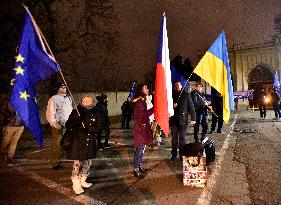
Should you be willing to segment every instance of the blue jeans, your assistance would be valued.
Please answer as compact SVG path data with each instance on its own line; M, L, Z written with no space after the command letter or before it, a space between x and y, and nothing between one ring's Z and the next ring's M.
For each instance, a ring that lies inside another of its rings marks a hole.
M139 169L139 167L142 167L142 160L145 148L145 145L140 145L140 146L136 148L134 158L134 169Z

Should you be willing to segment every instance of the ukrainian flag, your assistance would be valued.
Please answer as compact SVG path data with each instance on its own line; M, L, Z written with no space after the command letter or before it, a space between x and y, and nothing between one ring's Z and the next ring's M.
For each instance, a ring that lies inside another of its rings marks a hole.
M222 32L202 58L199 63L196 67L193 72L195 73L203 79L218 91L223 97L223 119L225 123L228 123L230 118L230 111L234 109L234 100L232 80L230 70L228 55L226 43L225 33Z

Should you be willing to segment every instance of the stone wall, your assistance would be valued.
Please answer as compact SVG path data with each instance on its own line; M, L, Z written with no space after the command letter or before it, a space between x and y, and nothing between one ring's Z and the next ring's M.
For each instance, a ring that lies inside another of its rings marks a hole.
M127 98L129 93L127 92L108 92L107 94L109 102L108 103L108 108L109 114L110 116L119 115L121 114L121 106L123 103ZM47 123L45 115L45 113L49 97L47 94L44 94L40 93L38 94L37 95L37 100L39 108L41 122L42 124L46 124ZM77 93L73 94L73 96L74 99L78 106L79 100L80 100L82 96L86 94L94 97L97 95L99 95L99 93ZM0 98L1 104L6 98L7 100L7 95L1 95Z
M232 71L234 82L234 90L241 91L248 90L248 79L249 75L254 68L260 65L260 66L264 67L270 71L274 76L275 71L280 71L278 72L280 75L281 63L281 54L280 56L281 45L277 45L273 43L268 43L264 44L239 47L229 50L231 73Z

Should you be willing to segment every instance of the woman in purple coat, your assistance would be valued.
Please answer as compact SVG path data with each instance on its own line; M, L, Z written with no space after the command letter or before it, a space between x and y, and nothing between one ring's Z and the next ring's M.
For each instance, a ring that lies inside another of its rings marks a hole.
M149 91L146 85L145 84L141 84L137 87L136 91L135 96L132 102L133 102L134 108L134 120L133 135L134 147L136 148L134 158L134 176L135 176L139 178L143 178L145 176L146 172L142 165L142 160L146 144L147 145L152 144L152 132L150 126L149 116L153 114L153 108L147 110L146 97L147 96Z

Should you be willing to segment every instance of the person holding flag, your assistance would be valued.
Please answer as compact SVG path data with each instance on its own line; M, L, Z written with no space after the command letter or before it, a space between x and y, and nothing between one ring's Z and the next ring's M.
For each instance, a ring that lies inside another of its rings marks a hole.
M222 32L215 41L202 58L192 73L195 73L203 79L208 83L222 95L223 101L223 119L225 123L228 123L230 118L230 111L234 109L234 100L232 80L229 63L225 34L226 33Z
M174 84L174 93L173 97L174 103L173 105L174 109L174 116L171 117L172 135L172 150L171 152L172 156L170 160L172 162L176 160L178 154L177 149L179 146L179 155L181 159L184 145L188 143L187 142L186 132L188 124L188 112L191 116L191 124L195 126L195 111L193 103L190 94L188 93L183 89L180 81L175 81Z
M196 123L194 127L194 138L195 142L203 141L205 139L208 129L208 116L209 118L208 111L208 103L206 100L205 95L202 91L203 87L202 83L199 82L195 84L195 88L191 93L191 97L195 108L196 114ZM201 123L202 129L202 135L200 141L198 136L199 132L199 129Z

